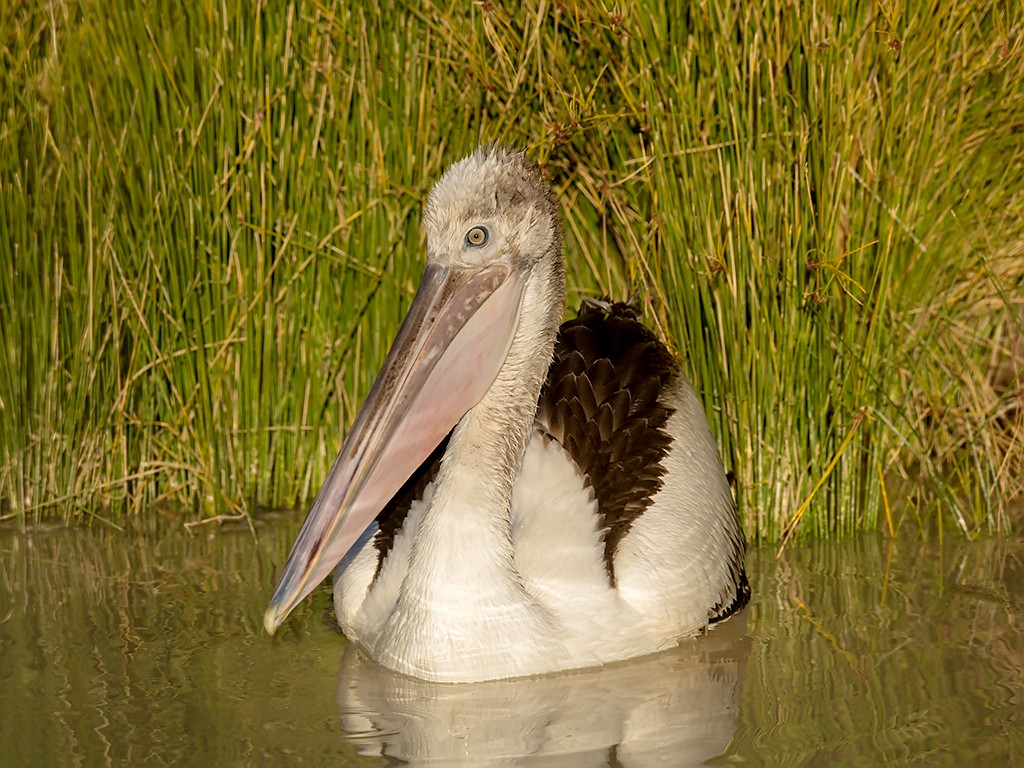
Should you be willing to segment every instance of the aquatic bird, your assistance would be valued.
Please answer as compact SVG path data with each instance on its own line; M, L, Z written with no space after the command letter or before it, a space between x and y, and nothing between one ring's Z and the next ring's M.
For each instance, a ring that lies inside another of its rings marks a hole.
M702 407L673 357L625 303L592 302L561 326L565 293L560 218L547 183L523 154L493 144L452 165L433 188L423 212L428 254L420 286L380 372L300 530L263 622L273 634L297 604L334 570L334 609L343 631L382 666L428 681L465 682L520 677L605 664L670 648L741 609L751 594L744 568L744 541L724 471Z

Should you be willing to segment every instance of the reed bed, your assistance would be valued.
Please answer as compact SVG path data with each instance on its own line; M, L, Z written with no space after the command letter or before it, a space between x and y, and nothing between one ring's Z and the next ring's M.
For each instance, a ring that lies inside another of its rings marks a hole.
M0 502L0 517L31 521L52 515L120 523L163 502L188 505L195 519L303 503L315 493L412 297L424 254L419 219L426 192L446 166L481 143L496 140L524 148L551 180L565 216L570 308L585 295L632 296L682 360L705 403L750 537L773 540L801 534L830 536L879 527L956 528L970 536L1009 528L1011 503L1024 491L1024 40L1020 3L901 2L650 4L640 7L533 0L524 4L414 2L145 2L126 7L54 1L9 3L0 12Z

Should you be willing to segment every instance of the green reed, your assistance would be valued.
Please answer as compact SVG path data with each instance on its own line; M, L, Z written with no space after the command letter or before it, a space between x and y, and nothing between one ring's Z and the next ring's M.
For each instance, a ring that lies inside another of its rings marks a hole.
M0 17L0 422L0 517L94 516L114 523L162 501L190 505L198 516L300 504L314 494L402 318L423 264L420 212L428 189L447 165L483 142L498 140L524 148L550 178L564 211L570 306L586 295L636 296L659 333L678 351L707 407L750 535L774 540L789 529L827 536L907 520L921 526L946 519L969 534L1006 527L1005 504L1021 493L1024 242L1024 70L1020 6L937 1L930 7L852 1L828 10L781 3L607 7L598 2L530 3L521 11L491 3L386 3L382 9L337 1L283 2L148 2L126 9L67 3L14 3Z

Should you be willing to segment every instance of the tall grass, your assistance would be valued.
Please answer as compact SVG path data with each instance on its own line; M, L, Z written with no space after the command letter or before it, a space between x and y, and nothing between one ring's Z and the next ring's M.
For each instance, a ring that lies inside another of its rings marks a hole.
M178 4L164 0L122 9L87 3L17 3L0 10L0 483L0 516L29 520L52 514L119 520L163 500L192 505L197 516L300 503L313 494L376 371L416 285L423 253L419 217L425 194L446 165L485 140L523 146L550 178L564 210L571 305L584 294L637 295L658 331L678 350L708 408L751 535L774 539L789 531L827 535L877 526L951 521L967 534L1007 527L1006 504L1021 493L1024 468L1021 365L1024 358L1024 75L1021 7L1012 3L841 3L831 9L779 2L631 7L535 1L516 11L493 3L390 3L362 8L348 1ZM900 505L883 493L883 481L903 478L911 491Z
M773 538L798 523L804 502L814 499L806 525L819 534L875 526L884 506L880 477L895 468L928 482L965 532L1004 525L1000 502L1021 492L1021 357L1015 357L1015 385L995 393L983 364L999 351L1001 326L1020 340L1024 318L1024 221L1021 63L1021 20L970 4L854 4L838 9L720 4L708 14L691 14L686 44L674 43L663 13L644 33L651 68L684 75L669 82L650 80L644 98L661 106L647 183L657 197L659 224L655 246L640 251L648 262L652 297L705 387L716 394L718 427L737 463L746 508L756 514L756 529ZM1015 407L1013 426L993 424L995 412ZM981 440L1010 440L996 451ZM963 278L970 280L972 296L963 297ZM955 433L961 446L940 445Z

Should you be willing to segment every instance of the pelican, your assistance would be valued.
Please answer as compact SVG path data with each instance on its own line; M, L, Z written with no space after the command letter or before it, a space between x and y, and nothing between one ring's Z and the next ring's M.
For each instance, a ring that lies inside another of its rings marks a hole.
M592 302L560 327L566 291L559 215L549 188L523 154L493 144L452 165L436 184L423 211L428 255L420 286L385 362L300 530L263 621L271 635L299 602L333 571L335 614L345 634L380 664L398 672L434 682L470 682L530 676L615 662L673 647L743 608L751 594L744 568L744 541L720 458L700 402L669 352L623 303Z

